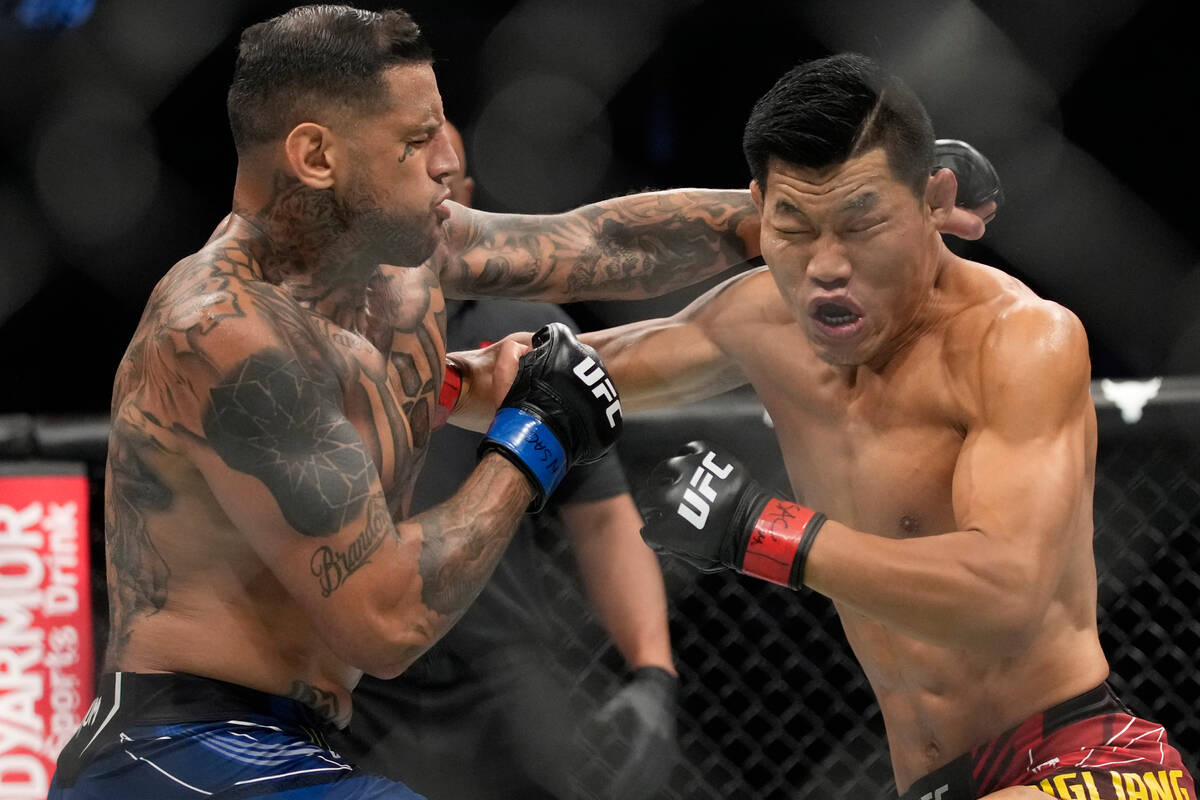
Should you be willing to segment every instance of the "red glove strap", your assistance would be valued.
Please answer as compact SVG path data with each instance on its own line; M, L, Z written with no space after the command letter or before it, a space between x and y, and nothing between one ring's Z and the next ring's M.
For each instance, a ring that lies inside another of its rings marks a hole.
M438 407L435 411L434 428L439 428L448 420L461 394L462 382L461 370L454 364L447 362L446 369L438 401Z
M776 498L771 498L757 520L750 534L743 560L741 571L777 584L797 588L793 583L793 567L798 556L807 556L807 546L824 520L824 516L800 505ZM810 532L809 527L815 517L817 523Z

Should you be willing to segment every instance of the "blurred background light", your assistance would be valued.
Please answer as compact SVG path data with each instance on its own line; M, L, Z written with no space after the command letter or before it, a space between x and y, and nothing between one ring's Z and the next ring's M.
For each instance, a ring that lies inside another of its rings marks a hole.
M950 242L959 254L998 266L1075 311L1089 330L1096 376L1120 378L1199 370L1200 232L1194 223L1200 163L1186 156L1193 134L1187 111L1200 105L1186 5L1168 0L1095 0L1038 4L983 0L655 0L564 3L548 0L402 1L429 35L448 116L463 130L481 209L546 213L633 191L683 186L744 187L749 178L740 151L740 127L754 100L796 61L850 48L876 57L903 76L924 99L939 135L967 139L990 156L1002 176L1009 201L981 242ZM43 316L66 313L74 325L104 327L79 340L77 357L91 372L22 382L38 390L4 397L8 410L103 410L113 370L158 276L200 244L228 209L236 163L223 102L241 28L294 6L281 0L109 0L73 3L0 1L0 189L10 250L0 261L0 374L33 374L56 354L36 349ZM568 309L586 328L672 313L706 288L708 283L658 300L574 305ZM395 3L364 0L363 7L382 8Z
M48 278L50 267L49 251L40 221L25 204L24 199L11 185L0 184L0 249L0 320L5 319L22 306Z
M44 209L65 237L80 245L97 245L122 235L142 219L155 193L159 177L159 163L152 134L145 128L146 112L132 97L110 87L80 87L79 92L50 111L38 135L33 159L37 193Z
M469 137L474 152L473 169L482 191L495 203L496 210L535 212L564 210L588 200L608 168L612 157L610 125L603 101L585 86L562 75L533 75L517 80L498 90L483 110Z
M19 0L14 10L14 17L22 26L33 29L48 29L79 26L91 16L95 4L95 0Z

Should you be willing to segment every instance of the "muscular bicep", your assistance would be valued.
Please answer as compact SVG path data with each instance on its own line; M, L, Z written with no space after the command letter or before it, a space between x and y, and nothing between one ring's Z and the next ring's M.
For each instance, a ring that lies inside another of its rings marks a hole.
M678 190L626 196L553 215L490 214L455 205L447 229L447 245L435 258L445 292L451 297L478 298L501 295L567 302L600 299L653 297L690 285L742 263L758 254L758 214L746 191Z
M197 462L218 504L267 566L297 601L319 619L336 619L346 603L323 603L351 583L353 578L386 544L395 549L395 530L374 463L360 435L340 408L340 384L284 348L270 348L249 355L212 383L200 417L203 440L193 444Z
M999 322L985 340L979 383L980 413L968 433L954 472L953 491L954 510L961 530L979 531L1005 553L1005 561L1014 565L1025 589L1045 601L1061 577L1068 555L1084 536L1090 541L1089 519L1095 446L1095 420L1089 392L1089 366L1085 336L1077 320L1063 309L1038 308Z
M521 472L500 455L485 457L452 498L427 512L399 522L390 511L367 443L342 410L341 382L295 350L281 345L250 353L209 385L200 419L201 433L192 438L193 457L218 504L267 569L298 604L298 610L337 657L360 669L381 676L395 676L435 641L460 616L488 578L532 492Z

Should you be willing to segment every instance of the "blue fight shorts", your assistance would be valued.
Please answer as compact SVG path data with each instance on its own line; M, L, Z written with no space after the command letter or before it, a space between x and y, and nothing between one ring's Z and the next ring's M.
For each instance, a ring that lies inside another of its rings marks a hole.
M212 679L178 673L150 674L119 672L102 676L99 694L79 729L60 753L48 800L170 800L177 798L285 798L289 800L424 800L404 784L360 772L327 745L325 723L309 708L295 700Z

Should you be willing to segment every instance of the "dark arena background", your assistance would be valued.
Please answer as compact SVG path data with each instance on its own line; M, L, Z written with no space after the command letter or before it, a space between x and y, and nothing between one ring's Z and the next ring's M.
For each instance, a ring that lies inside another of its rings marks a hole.
M404 3L431 39L447 115L463 130L480 209L546 213L637 190L690 186L742 188L749 180L740 147L741 127L754 100L796 61L843 50L866 51L903 76L925 101L939 136L969 140L992 159L1004 183L1007 202L980 242L949 241L957 253L1001 267L1078 314L1088 331L1101 432L1095 504L1100 628L1116 689L1138 713L1162 723L1194 773L1200 756L1200 620L1200 199L1194 116L1200 108L1193 3L1168 0L908 0L781 2L660 0ZM3 0L0 24L0 463L3 474L84 474L88 481L94 635L105 634L102 508L106 419L115 368L157 277L204 241L229 206L236 159L223 106L239 30L294 4L248 0ZM827 599L730 574L704 575L664 559L675 654L682 681L678 724L684 756L662 798L884 798L891 775L880 714ZM786 485L774 436L754 396L741 392L666 414L633 415L619 449L634 485L655 461L698 434L729 447L781 493ZM622 662L592 619L563 541L550 532L543 537L545 587L554 599L558 667L571 679L581 710L596 705L622 677ZM674 312L712 283L656 300L566 307L584 330ZM578 780L580 797L598 797L607 766L598 754ZM0 487L0 539L23 504Z

